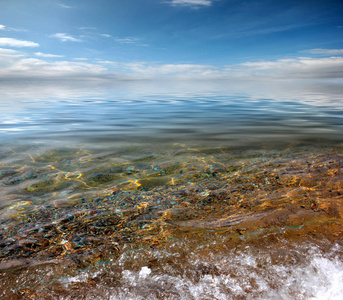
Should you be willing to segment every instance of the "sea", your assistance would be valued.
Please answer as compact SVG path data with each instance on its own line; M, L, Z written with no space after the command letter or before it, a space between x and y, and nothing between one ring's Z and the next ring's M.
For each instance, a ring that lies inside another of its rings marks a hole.
M52 81L2 81L0 85L0 299L264 299L343 299L343 85L340 79L308 79L286 80L281 79L219 80L88 80L70 81L62 79Z

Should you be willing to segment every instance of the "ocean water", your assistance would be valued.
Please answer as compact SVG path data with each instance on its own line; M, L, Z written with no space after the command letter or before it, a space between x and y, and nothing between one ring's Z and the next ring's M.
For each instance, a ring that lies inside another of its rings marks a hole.
M247 82L185 82L179 81L98 83L39 82L1 83L0 90L0 293L2 299L299 299L341 299L343 272L342 245L343 189L343 85L337 81L318 82L311 80L263 82L256 80Z
M1 141L8 143L19 140L23 143L38 143L47 144L59 141L66 145L82 143L90 147L97 143L106 143L112 146L121 141L138 142L155 139L159 142L173 140L177 142L184 141L208 142L222 141L228 145L247 145L283 141L304 141L319 138L341 140L342 128L342 105L341 101L342 91L341 84L336 82L324 84L301 82L297 83L273 82L264 85L259 82L232 83L228 82L172 82L163 82L153 84L146 82L132 84L123 82L114 86L107 84L80 85L61 83L44 83L16 85L4 84L1 90Z

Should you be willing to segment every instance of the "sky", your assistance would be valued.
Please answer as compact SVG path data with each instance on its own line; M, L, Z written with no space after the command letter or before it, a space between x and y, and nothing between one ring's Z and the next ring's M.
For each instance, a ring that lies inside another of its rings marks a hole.
M296 78L335 79L343 79L343 1L323 0L245 0L55 0L0 0L0 82L30 80L108 80L141 80L161 78L168 79L198 79L219 80L236 78L265 78L292 79Z

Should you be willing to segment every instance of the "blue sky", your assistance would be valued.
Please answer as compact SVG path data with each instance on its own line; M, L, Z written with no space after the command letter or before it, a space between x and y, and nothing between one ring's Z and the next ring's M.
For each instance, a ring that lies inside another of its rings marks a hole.
M258 1L214 0L65 0L0 0L0 75L2 79L12 80L21 79L104 79L108 80L121 79L133 80L150 78L217 79L267 76L275 78L343 78L343 1L317 0L302 1L262 0Z

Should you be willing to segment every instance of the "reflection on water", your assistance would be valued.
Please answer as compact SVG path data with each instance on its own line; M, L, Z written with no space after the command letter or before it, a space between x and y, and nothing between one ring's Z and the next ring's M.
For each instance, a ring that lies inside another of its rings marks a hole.
M186 84L178 82L173 84L164 83L153 85L147 82L138 84L121 83L114 87L93 85L89 86L50 85L40 86L30 85L1 88L0 139L9 143L20 141L29 143L33 141L43 143L57 141L72 143L112 143L125 140L135 141L154 138L160 140L191 140L203 142L222 141L244 145L257 143L283 141L300 141L319 138L342 139L342 88L338 85L323 85L304 83L293 84L281 83L262 84L258 82L246 83L242 86L238 83L208 83Z
M275 87L253 95L236 88L213 92L213 86L185 89L181 86L160 87L160 91L143 85L135 88L125 86L114 89L90 87L91 94L77 88L65 88L62 94L55 90L27 90L26 100L22 91L10 93L2 88L4 109L1 113L0 184L0 293L1 299L72 299L78 297L89 299L256 299L339 299L343 292L340 282L343 278L342 253L343 182L342 177L343 151L341 142L342 110L338 90L322 88L321 93L295 86L292 93L279 92L280 98L272 97Z

